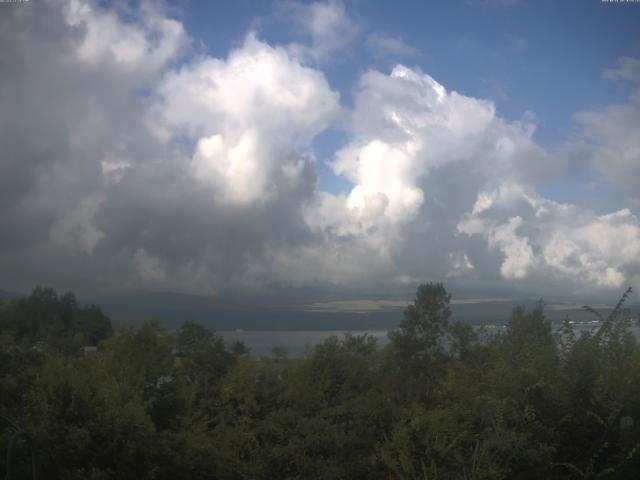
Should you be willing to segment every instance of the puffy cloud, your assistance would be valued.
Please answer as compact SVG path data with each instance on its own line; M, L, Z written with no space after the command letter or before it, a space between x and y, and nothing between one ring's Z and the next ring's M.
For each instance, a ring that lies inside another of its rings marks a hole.
M482 172L481 182L489 180L488 170L494 168L506 177L517 177L520 173L519 163L534 158L544 160L546 154L531 139L534 130L532 125L519 122L508 123L497 117L493 103L450 92L428 75L399 65L388 75L373 71L368 72L362 77L352 118L353 140L337 154L332 166L335 172L347 178L355 185L346 201L347 208L352 211L364 208L369 203L381 206L380 210L391 223L405 223L416 218L423 205L429 178L438 175L438 171L450 165L464 163L474 172ZM467 178L453 177L449 180L453 186L459 181L465 182Z
M186 127L190 133L199 134L215 128L227 130L242 129L257 125L283 141L308 141L311 136L326 127L338 109L339 95L331 90L324 77L319 71L303 66L282 47L273 47L257 39L254 34L249 34L241 47L231 52L227 60L206 57L198 59L164 78L158 89L162 104L161 115L169 127Z
M160 128L167 132L181 129L188 135L198 139L192 165L197 177L203 181L212 183L229 202L247 203L278 194L283 183L297 184L311 157L299 155L302 150L308 150L312 138L330 124L340 112L338 94L330 89L323 75L317 71L303 66L284 49L270 46L249 35L242 47L232 52L226 60L211 58L200 59L165 77L158 88Z
M13 65L1 79L4 96L0 97L0 138L6 146L0 164L0 207L5 221L0 239L0 281L13 288L27 289L37 282L52 283L62 288L115 289L147 286L209 293L226 285L269 284L268 268L272 254L311 237L302 209L312 200L315 184L314 158L310 146L314 136L340 115L339 95L330 89L321 72L305 67L285 49L268 45L251 36L227 58L192 57L178 69L175 65L189 41L180 23L167 17L153 4L143 2L140 8L121 13L96 2L71 0L63 2L45 2L38 8L15 8L0 19L0 34L7 46L0 54L0 63Z
M640 228L637 216L627 209L607 216L541 198L535 187L554 171L555 158L534 142L535 125L529 118L513 121L499 117L492 102L451 91L423 72L398 65L388 74L374 70L363 73L354 93L355 105L348 112L320 70L309 66L344 48L358 31L339 2L292 6L300 25L309 35L309 45L271 46L250 33L225 59L192 54L183 26L150 2L122 12L90 0L45 1L36 8L16 8L0 18L0 65L7 65L0 80L0 141L6 147L0 155L0 212L4 220L0 237L0 283L16 289L28 289L35 283L50 283L60 288L95 289L157 288L209 293L217 289L258 287L266 285L407 285L425 279L444 279L478 288L504 289L540 278L553 278L568 291L573 285L595 288L617 287L640 276ZM634 138L629 131L618 133L600 126L623 117L629 126L638 123L635 103L578 115L595 165L610 165L629 186L637 168ZM329 163L334 173L352 184L344 195L318 191L313 141L327 127L344 128L347 138ZM626 61L608 76L627 81L633 77L634 63Z
M317 1L309 4L294 2L285 4L288 12L298 30L309 39L309 43L294 43L287 46L295 56L308 61L317 62L324 62L331 59L336 53L344 51L358 35L360 30L356 23L348 16L344 5L340 0Z
M457 236L456 221L475 199L475 192L500 178L517 179L536 171L549 160L548 155L532 141L534 126L525 121L509 122L497 117L493 103L449 91L427 74L399 65L388 75L375 71L364 73L356 93L356 104L350 121L352 136L348 143L337 152L331 166L336 174L345 177L354 185L347 195L322 194L307 211L307 223L322 241L291 252L286 261L291 278L299 274L308 282L306 270L291 264L316 265L313 272L324 272L325 277L347 281L367 281L394 282L400 278L415 278L427 275L431 278L460 277L464 274L477 276L475 264L465 250L465 241ZM501 235L495 235L495 242L501 243ZM517 275L522 276L522 270L516 268Z
M182 24L163 15L153 3L143 2L136 23L124 23L116 11L105 10L95 3L79 0L70 0L63 5L65 19L68 25L82 32L73 49L76 55L81 61L93 64L105 61L112 61L117 67L134 69L140 72L153 73L166 64L182 48L188 43Z
M344 175L356 184L347 199L347 207L352 211L357 210L366 216L368 212L380 213L392 221L414 218L423 201L423 192L415 186L414 156L419 146L416 142L392 145L378 140L373 140L363 145L351 146L340 151L333 166L335 174Z
M471 275L475 269L475 267L471 262L467 253L460 251L453 251L448 254L449 262L449 272L447 273L447 277L459 277Z
M503 253L505 258L500 268L501 274L508 279L517 279L524 278L534 263L534 255L527 239L518 235L516 231L521 225L523 221L521 217L517 216L509 219L508 223L499 225L488 233L488 242L490 246L499 248Z
M313 138L340 115L339 96L329 86L321 73L303 65L284 48L270 46L250 34L242 45L223 59L206 57L196 58L179 69L168 73L160 80L153 95L152 130L158 134L158 140L175 145L188 159L167 162L162 171L153 174L145 169L127 172L116 188L121 191L105 204L101 223L109 225L108 230L124 232L120 247L114 242L102 242L112 248L128 248L132 235L146 254L162 261L163 270L175 285L182 286L200 282L212 289L225 284L256 285L277 281L270 269L273 258L312 235L303 218L305 206L312 201L315 187L314 159L311 144ZM136 258L142 277L157 280L160 276L148 275L149 269L138 251ZM151 191L142 184L153 176L166 189L161 192ZM132 218L120 213L128 207Z
M418 184L420 178L434 168L455 160L464 153L454 153L463 138L471 143L477 142L480 138L478 134L487 128L496 114L492 104L461 96L454 92L449 93L431 77L402 66L396 66L389 76L373 71L367 72L361 80L352 122L356 135L353 141L339 152L332 166L337 175L343 175L355 185L347 200L347 206L350 210L361 209L369 205L384 205L383 213L391 222L411 220L416 216L423 202L424 195Z
M0 140L5 147L0 155L0 207L3 218L3 232L0 236L0 265L3 272L2 281L15 288L28 288L38 282L60 283L62 277L67 287L83 286L91 276L99 283L97 271L86 273L103 261L96 250L107 234L95 219L105 198L108 183L117 180L124 167L157 158L164 148L149 134L144 122L145 103L139 95L189 42L180 24L163 16L162 12L150 4L129 12L128 22L95 1L46 1L33 5L6 9L0 20L0 38L5 46L0 53L0 64L5 65L0 83L3 94L0 98ZM125 266L120 275L127 277L129 269Z
M605 215L599 215L570 204L557 203L543 198L522 186L506 184L492 191L484 191L479 194L472 211L466 214L457 227L460 232L469 235L483 235L490 247L501 251L503 258L500 268L501 275L507 279L521 279L534 274L551 279L558 278L576 285L591 287L620 288L628 282L633 282L640 268L640 220L627 209Z
M450 164L464 162L475 172L485 178L497 170L499 174L508 177L534 179L542 173L550 161L546 152L533 141L535 125L527 120L509 122L497 116L493 102L462 95L454 91L449 91L427 74L399 65L388 76L376 71L367 72L362 77L356 98L356 104L351 123L354 137L348 148L363 149L369 144L376 141L384 143L389 147L406 153L410 159L410 168L398 163L405 172L404 177L412 177L411 182L419 182L420 176ZM335 165L342 171L347 172L351 180L360 183L353 173L366 161L367 155L352 155L340 159Z
M324 247L330 250L367 252L371 259L365 269L360 266L361 257L353 253L351 276L358 271L390 280L400 275L419 276L425 272L432 278L473 279L488 283L496 274L506 280L516 280L521 284L546 277L553 279L567 291L575 289L619 288L638 274L639 220L628 210L602 216L574 205L559 203L540 197L535 186L549 175L558 159L537 145L533 139L535 127L530 121L508 121L497 116L493 103L451 92L427 74L398 65L388 76L372 70L363 75L356 96L356 104L352 116L352 139L336 156L332 166L336 174L344 176L354 184L347 196L324 195L319 210L325 212L315 226L326 234ZM343 271L349 256L336 258L336 271ZM327 256L324 269L330 268L332 257Z

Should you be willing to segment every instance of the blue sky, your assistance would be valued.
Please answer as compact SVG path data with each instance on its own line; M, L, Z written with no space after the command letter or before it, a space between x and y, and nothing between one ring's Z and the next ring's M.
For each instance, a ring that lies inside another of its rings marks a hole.
M323 70L348 103L353 85L361 72L373 67L387 68L398 60L419 67L445 85L467 95L490 98L495 101L502 115L517 118L527 111L534 112L540 120L538 135L542 141L552 143L561 141L570 133L571 115L578 110L626 100L624 94L604 78L603 70L612 66L618 57L639 55L640 51L640 10L635 4L614 4L591 1L482 2L458 1L377 2L361 0L346 3L346 9L361 30L360 38L345 52L339 52ZM276 13L279 3L241 0L236 2L214 2L185 0L180 9L188 31L204 44L206 53L223 58L232 47L239 44L249 30L256 29L265 40L276 43L287 43L296 37L296 32ZM366 36L376 32L399 38L420 52L416 55L397 55L377 60L366 47Z
M0 246L0 289L27 290L38 284L89 292L174 291L216 295L298 289L359 295L413 290L420 281L443 281L458 295L587 297L612 298L628 286L640 286L640 2L490 0L398 2L355 0L209 2L192 0L162 1L45 0L0 5L0 64L8 66L0 79L0 142L8 146L0 158L0 213L4 220Z
M345 51L337 52L322 68L332 87L340 91L344 104L353 103L352 92L359 76L369 68L390 69L397 61L421 69L449 88L470 96L490 99L495 103L499 115L516 120L530 113L535 116L537 127L535 139L549 148L559 148L574 132L572 117L575 112L627 101L625 92L603 76L604 69L613 67L618 57L640 55L640 8L632 3L617 4L594 1L425 1L386 2L359 0L345 3L346 11L359 30L358 38ZM248 31L255 30L268 42L284 44L303 38L305 33L291 27L285 16L287 2L259 2L255 1L221 2L186 0L180 6L180 15L190 33L201 42L203 50L212 56L225 57L231 48L240 44ZM590 207L602 212L626 206L624 195L604 179L597 179L587 171L573 171L558 179L553 179L540 186L549 197L560 201L587 202ZM367 45L367 37L376 34L397 38L416 51L409 54L376 55ZM341 141L340 132L324 132L315 144L319 158L330 158ZM321 166L320 179L324 188L338 192L351 186ZM598 182L598 199L594 201L592 189L584 186Z

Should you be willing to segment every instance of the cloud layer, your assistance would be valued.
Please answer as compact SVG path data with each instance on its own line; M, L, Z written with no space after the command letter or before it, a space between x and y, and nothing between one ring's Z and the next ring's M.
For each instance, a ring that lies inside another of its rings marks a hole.
M640 220L629 208L604 215L542 197L537 187L570 161L536 143L534 122L529 118L514 120L499 117L493 102L452 91L421 70L397 64L390 72L366 70L354 89L354 107L346 107L319 67L356 39L360 30L341 3L288 4L287 10L307 41L273 46L252 31L223 59L197 52L183 25L152 2L126 12L86 0L63 0L10 9L0 18L1 64L0 140L5 147L0 158L0 286L26 290L38 282L86 290L163 289L210 293L220 290L279 285L377 287L410 284L427 279L442 280L486 292L545 285L548 291L561 287L566 294L619 288L640 282ZM632 204L640 174L640 148L635 131L640 121L638 60L625 58L605 75L629 90L629 102L575 114L578 136L568 141L571 153L580 152L589 168L627 190ZM329 169L352 186L342 195L319 190L314 143L329 128L342 130L346 139L330 160ZM396 39L373 32L367 42L382 55L413 56L418 52Z

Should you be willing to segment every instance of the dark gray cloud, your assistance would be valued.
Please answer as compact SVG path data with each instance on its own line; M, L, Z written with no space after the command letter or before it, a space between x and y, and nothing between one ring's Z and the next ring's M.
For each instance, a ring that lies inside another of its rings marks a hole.
M493 102L457 94L417 69L397 66L391 72L367 71L355 90L355 108L348 113L316 64L328 52L345 46L330 42L337 31L358 29L339 2L294 7L299 25L309 30L309 44L272 46L250 33L225 59L193 54L183 26L150 2L124 15L97 2L61 0L16 5L0 10L0 143L0 287L26 291L38 282L78 290L158 289L205 293L286 286L381 290L412 287L425 279L444 280L460 288L488 294L523 289L572 292L614 288L640 280L640 223L629 209L603 216L576 206L549 201L536 193L536 187L576 161L538 146L534 139L535 122L529 118L513 121L498 117ZM634 93L629 104L577 115L583 138L567 150L585 152L597 171L617 164L611 178L630 190L637 171L634 127L638 122ZM346 125L347 141L335 155L331 167L354 186L345 196L318 191L312 139L326 128ZM635 79L636 63L628 59L607 75L624 83ZM623 120L627 128L613 130L605 126Z
M165 24L161 12L141 10L130 24L123 21L114 13L91 3L45 2L20 8L4 9L0 25L0 37L6 47L0 53L3 70L0 104L0 140L4 147L0 163L2 230L0 237L0 282L15 288L29 289L36 281L73 289L169 288L210 293L233 282L243 285L272 281L252 265L268 265L270 253L311 237L301 212L315 189L315 172L310 155L272 138L257 145L269 152L270 159L251 159L261 166L273 163L254 202L228 202L223 185L201 181L193 174L192 161L172 139L157 132L165 126L155 123L153 103L164 99L143 93L153 91L167 71L165 66L189 40ZM130 42L107 42L119 35ZM266 61L279 52L264 50ZM260 179L245 178L249 189ZM213 125L207 133L214 134L223 127ZM292 172L278 170L281 165L291 165ZM296 70L295 61L280 58ZM260 129L262 125L247 125L247 129ZM267 114L263 122L272 121Z

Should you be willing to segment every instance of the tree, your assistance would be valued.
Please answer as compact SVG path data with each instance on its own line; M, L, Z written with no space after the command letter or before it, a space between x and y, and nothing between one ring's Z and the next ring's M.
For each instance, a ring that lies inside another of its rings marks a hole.
M451 296L441 283L427 283L419 286L413 304L408 306L404 313L404 319L397 329L390 331L389 336L396 357L402 362L419 365L430 359L442 351L442 339L447 330L449 318L452 313L449 306Z
M198 323L188 321L183 323L178 336L177 347L178 352L184 356L179 371L189 382L198 386L200 399L210 399L212 393L218 386L221 379L236 360L236 356L226 350L223 339Z
M88 344L96 345L101 341L111 336L113 332L110 319L96 306L81 307L73 293L67 292L59 296L52 288L36 287L28 297L15 299L0 309L0 327L4 331L9 331L15 336L16 340L28 343L45 342L50 346L60 351L77 352L79 346Z
M42 463L42 471L47 472L48 478L114 478L131 479L148 478L152 468L153 446L155 427L146 410L144 391L135 375L125 371L108 368L109 359L104 357L95 360L81 357L63 357L53 353L46 361L25 397L27 421L25 427L32 435Z
M450 348L453 355L461 359L466 359L470 354L477 341L478 337L472 325L460 322L454 322L449 327L449 332L451 344Z

